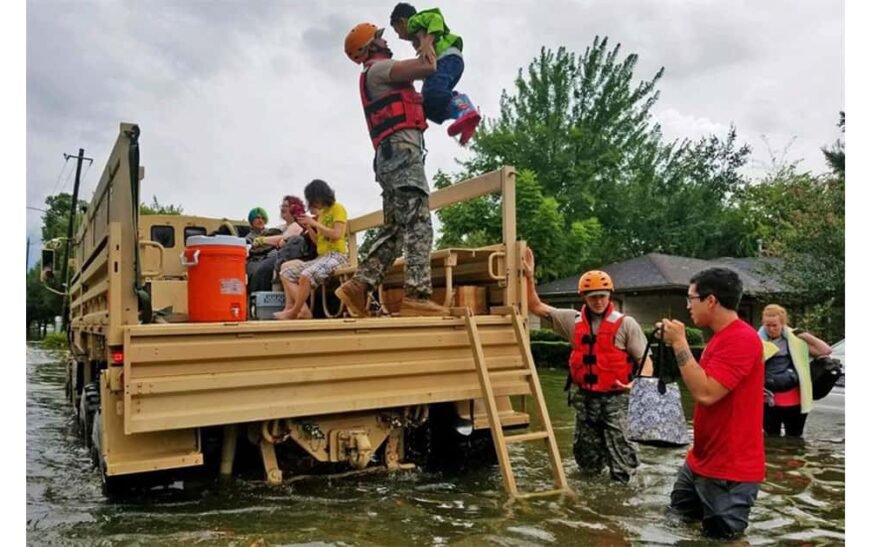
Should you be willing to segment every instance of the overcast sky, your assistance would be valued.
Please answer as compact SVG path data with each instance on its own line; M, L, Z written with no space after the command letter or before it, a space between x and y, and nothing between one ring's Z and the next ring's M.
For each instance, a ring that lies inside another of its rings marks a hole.
M329 181L353 217L380 207L379 191L372 174L372 150L366 134L357 88L358 67L345 58L342 41L353 25L367 20L386 27L394 2L350 1L311 2L237 1L64 2L37 0L27 1L26 54L27 114L27 206L43 208L46 196L72 190L73 160L65 164L63 156L83 148L95 164L86 170L80 196L89 201L123 120L141 125L141 160L146 170L142 198L183 206L184 213L242 219L253 205L264 206L275 225L281 195L298 194L313 177ZM844 105L844 7L842 1L624 1L445 1L438 4L452 30L464 37L466 71L457 89L467 92L485 116L498 116L499 96L542 47L566 47L580 54L598 34L622 45L622 53L639 53L635 77L649 79L661 65L667 69L658 87L662 96L653 111L667 138L695 138L712 133L723 135L732 122L752 149L755 167L768 162L769 154L763 135L777 152L792 142L786 157L817 173L825 169L820 149L841 136L835 124ZM445 134L445 127L432 125L427 134L429 176L441 168L452 173L467 152ZM29 263L37 257L41 213L27 209L27 233L33 241ZM410 57L414 51L388 28L385 34L398 59Z

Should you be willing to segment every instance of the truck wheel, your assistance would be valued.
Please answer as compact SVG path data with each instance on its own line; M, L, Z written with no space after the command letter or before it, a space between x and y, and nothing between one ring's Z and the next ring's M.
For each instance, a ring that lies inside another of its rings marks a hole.
M68 362L65 370L65 383L64 387L66 400L70 403L74 402L73 401L73 391L71 375L72 364Z
M82 434L85 447L89 449L92 445L92 441L91 437L93 429L94 416L100 407L100 398L98 386L96 382L85 385L80 399L79 412L80 433Z
M101 439L102 416L98 406L97 410L93 415L93 420L92 431L90 435L91 439L90 455L95 468L99 470L101 483L101 490L104 496L109 497L119 496L127 491L127 484L124 477L115 477L107 476L106 472L107 466L102 454Z

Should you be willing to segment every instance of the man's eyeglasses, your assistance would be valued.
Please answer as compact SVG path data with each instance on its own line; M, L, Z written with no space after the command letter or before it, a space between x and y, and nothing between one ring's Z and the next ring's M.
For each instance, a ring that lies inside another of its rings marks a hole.
M686 302L688 306L691 305L691 304L694 299L698 299L701 301L706 299L709 295L687 295L686 298Z

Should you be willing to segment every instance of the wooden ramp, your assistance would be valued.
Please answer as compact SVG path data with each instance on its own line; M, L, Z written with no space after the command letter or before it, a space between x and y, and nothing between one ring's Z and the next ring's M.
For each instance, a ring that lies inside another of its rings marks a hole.
M566 480L561 459L526 334L517 310L513 307L498 307L491 310L492 314L510 316L518 348L521 352L522 368L504 371L489 371L476 318L468 308L454 308L451 313L464 318L475 365L487 411L488 420L506 490L511 497L522 498L558 494L571 493ZM495 397L494 383L510 379L522 378L529 384L529 391L539 415L543 430L508 435L504 433ZM554 488L543 492L519 493L515 479L507 447L509 443L543 441L548 453L554 481Z

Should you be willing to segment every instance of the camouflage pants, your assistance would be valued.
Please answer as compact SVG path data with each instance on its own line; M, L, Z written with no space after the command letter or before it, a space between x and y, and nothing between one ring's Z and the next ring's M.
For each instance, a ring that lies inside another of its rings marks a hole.
M382 189L384 222L366 258L362 260L355 278L366 283L371 290L381 284L386 272L402 253L405 259L405 294L410 297L429 299L432 294L430 258L433 236L433 230L429 207L429 189L424 170L424 163L421 149L413 145L399 145L383 144L378 151L375 162L376 178Z
M573 451L576 462L583 473L598 474L607 465L613 480L628 482L639 464L636 445L627 439L627 417L629 398L629 393L621 393L605 395L591 395L576 391L571 401L576 410L576 421L573 445Z

